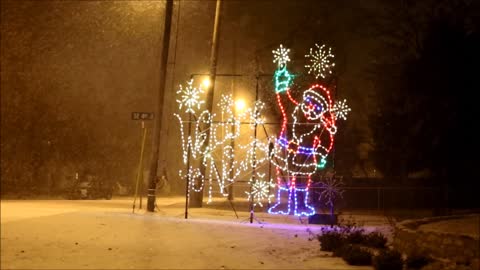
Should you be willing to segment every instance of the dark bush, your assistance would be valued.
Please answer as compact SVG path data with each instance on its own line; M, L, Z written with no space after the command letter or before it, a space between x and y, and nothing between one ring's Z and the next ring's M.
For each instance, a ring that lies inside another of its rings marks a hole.
M365 239L364 229L361 228L353 218L349 218L351 219L341 219L340 221L340 225L337 227L339 232L341 232L344 237L346 242L350 244L362 244L365 242L366 238Z
M344 243L343 245L333 250L333 256L336 257L342 257L345 251L348 250L348 249L350 245Z
M324 251L333 251L338 249L345 244L345 240L343 236L342 233L339 232L335 230L330 231L324 230L322 228L322 234L318 235L317 238L320 242L321 250Z
M374 232L367 234L365 237L365 242L363 242L363 244L370 247L382 249L386 247L387 239L384 235L378 232Z
M402 270L403 266L403 261L400 253L396 251L392 250L383 250L375 257L374 262L374 266L375 270Z
M333 251L335 252L334 256L341 256L340 253L342 252L341 247L348 244L366 246L380 249L385 248L387 242L387 238L380 233L376 232L365 234L364 230L360 227L352 220L343 221L339 226L334 226L322 228L322 234L316 236L320 243L322 251Z
M408 256L406 261L407 267L407 269L420 269L424 266L432 262L433 261L432 258L427 255L417 254L413 254Z
M372 257L371 253L367 250L365 250L358 246L354 245L344 245L337 253L341 253L341 256L348 264L353 265L371 265L372 263Z
M365 244L367 239L365 233L364 235L363 230L353 230L346 235L346 242L352 244Z

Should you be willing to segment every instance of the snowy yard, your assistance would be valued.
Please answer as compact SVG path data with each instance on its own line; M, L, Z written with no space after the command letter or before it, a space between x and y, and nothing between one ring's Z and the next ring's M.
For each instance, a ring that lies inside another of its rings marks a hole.
M36 269L223 269L373 269L369 267L356 267L347 265L341 258L335 258L319 250L319 243L308 231L317 232L321 229L319 225L305 225L293 217L271 216L260 212L256 217L265 223L248 223L248 213L240 211L238 220L232 211L208 208L190 209L190 218L185 221L182 198L157 198L159 209L156 213L147 213L141 210L131 214L132 200L123 198L109 201L73 201L53 200L31 201L1 201L1 268Z
M456 234L463 235L467 235L478 239L479 237L480 216L472 216L470 217L460 218L456 219L452 219L434 222L429 223L421 225L418 229L424 231L432 231L436 232Z

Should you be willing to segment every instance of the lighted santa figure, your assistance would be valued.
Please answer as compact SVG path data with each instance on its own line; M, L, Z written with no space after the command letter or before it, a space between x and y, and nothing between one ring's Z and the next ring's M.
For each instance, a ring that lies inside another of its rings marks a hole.
M314 207L308 204L308 193L312 181L311 176L318 170L325 167L328 154L332 150L334 142L334 135L337 131L335 110L330 93L326 87L316 84L304 91L301 100L297 101L292 96L290 89L294 77L287 71L286 64L289 60L287 55L288 51L281 47L275 54L284 56L276 58L278 66L274 79L277 102L282 116L282 122L281 129L271 152L271 161L276 167L277 191L276 202L267 212L274 214L293 214L299 216L309 216L315 213ZM287 114L286 108L289 103L295 105L292 114Z

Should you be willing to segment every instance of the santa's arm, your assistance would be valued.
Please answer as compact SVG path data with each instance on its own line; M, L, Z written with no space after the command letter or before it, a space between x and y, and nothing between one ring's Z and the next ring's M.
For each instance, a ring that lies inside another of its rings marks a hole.
M321 118L321 121L326 130L331 134L329 135L333 135L336 133L337 129L335 121L335 118L332 113L325 113L327 114L323 114Z
M291 96L290 89L286 89L288 90L286 92L288 97L290 101L296 105L297 105L300 103L297 101Z

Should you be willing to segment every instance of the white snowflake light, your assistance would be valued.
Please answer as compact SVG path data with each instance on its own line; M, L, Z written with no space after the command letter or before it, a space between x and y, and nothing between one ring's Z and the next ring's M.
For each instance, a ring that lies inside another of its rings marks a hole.
M195 113L194 107L195 108L200 109L201 104L205 103L204 102L203 100L200 100L200 94L202 94L204 90L200 87L196 88L192 86L193 82L193 79L188 82L187 81L187 85L184 89L181 84L180 87L178 91L176 93L180 95L180 99L177 99L177 103L179 103L179 108L180 110L184 106L186 110L184 111L187 113Z
M288 55L290 51L290 49L287 49L282 46L284 45L279 45L281 46L277 49L275 50L271 50L274 55L274 57L273 62L278 64L279 67L284 67L290 60L289 56Z
M334 105L332 109L332 111L337 119L340 118L344 120L348 119L346 118L347 115L351 110L346 103L346 99L342 100L344 101L337 101Z
M343 193L344 191L342 187L344 185L342 179L343 178L330 177L326 177L321 183L321 184L323 191L319 192L320 196L319 195L319 200L324 199L325 201L325 205L332 207L333 207L334 203L337 198L343 198Z
M270 180L269 182L262 180L265 175L266 174L257 174L260 178L253 181L251 179L249 182L251 185L251 192L245 192L248 196L249 201L252 197L255 205L253 206L260 205L262 208L263 206L262 202L266 200L270 203L271 199L274 195L273 194L269 194L269 189L274 187L275 186Z
M332 68L336 65L333 61L334 56L331 52L331 48L327 49L325 45L320 46L316 43L317 50L313 51L313 48L310 48L310 53L304 57L310 58L310 64L304 66L309 69L308 74L314 73L316 79L319 77L326 78L327 75L332 73Z

